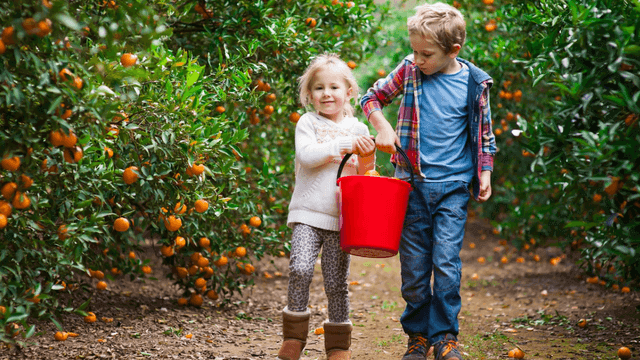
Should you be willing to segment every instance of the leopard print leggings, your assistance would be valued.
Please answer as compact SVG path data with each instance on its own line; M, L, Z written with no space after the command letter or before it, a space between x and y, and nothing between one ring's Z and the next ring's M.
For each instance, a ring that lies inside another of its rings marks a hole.
M288 310L302 312L307 310L309 299L309 290L314 271L314 267L319 253L322 246L321 268L324 280L324 286L328 302L328 314L330 322L338 323L349 322L348 278L349 274L350 256L342 251L340 247L340 233L336 231L324 230L300 223L295 223L293 229L289 269L290 269L288 289Z

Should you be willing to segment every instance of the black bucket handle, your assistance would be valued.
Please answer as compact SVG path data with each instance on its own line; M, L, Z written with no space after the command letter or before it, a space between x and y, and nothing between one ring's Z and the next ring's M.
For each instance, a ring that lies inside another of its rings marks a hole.
M407 163L410 170L411 175L411 179L410 184L412 188L415 188L414 183L414 172L413 167L408 157L402 148L400 147L396 144L394 144L396 147L397 152L401 154L405 161ZM344 157L339 167L337 176L337 180L341 177L341 174L343 169L346 164L346 163L351 156L352 155L351 153L347 153ZM337 181L335 182L338 184Z

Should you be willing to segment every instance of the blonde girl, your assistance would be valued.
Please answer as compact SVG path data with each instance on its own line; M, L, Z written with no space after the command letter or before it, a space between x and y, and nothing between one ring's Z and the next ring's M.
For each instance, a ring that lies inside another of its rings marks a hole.
M359 88L349 67L335 54L323 54L314 59L299 80L300 102L310 110L301 117L296 126L295 137L296 159L295 186L289 208L287 225L293 229L291 244L290 269L287 305L283 311L283 343L277 358L284 360L298 360L306 344L310 315L308 309L309 289L318 255L322 248L321 266L328 303L328 318L324 323L326 357L331 360L350 359L350 349L352 324L349 318L348 280L350 259L349 255L341 251L340 246L338 205L336 199L336 178L339 165L344 155L351 153L358 156L352 156L343 169L342 175L363 174L375 166L375 145L366 126L355 118L351 101L358 98Z

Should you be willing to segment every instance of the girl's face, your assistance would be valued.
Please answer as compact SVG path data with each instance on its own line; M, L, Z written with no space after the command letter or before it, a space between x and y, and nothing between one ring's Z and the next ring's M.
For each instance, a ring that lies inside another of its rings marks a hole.
M321 115L336 122L340 122L344 114L344 108L351 96L351 89L341 73L331 67L325 67L315 72L310 85L310 96L314 109Z

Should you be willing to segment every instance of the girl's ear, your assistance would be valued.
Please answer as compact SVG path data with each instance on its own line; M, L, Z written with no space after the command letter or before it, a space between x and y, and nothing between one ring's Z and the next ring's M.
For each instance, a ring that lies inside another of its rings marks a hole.
M347 92L347 96L351 98L352 96L352 87L349 87Z

